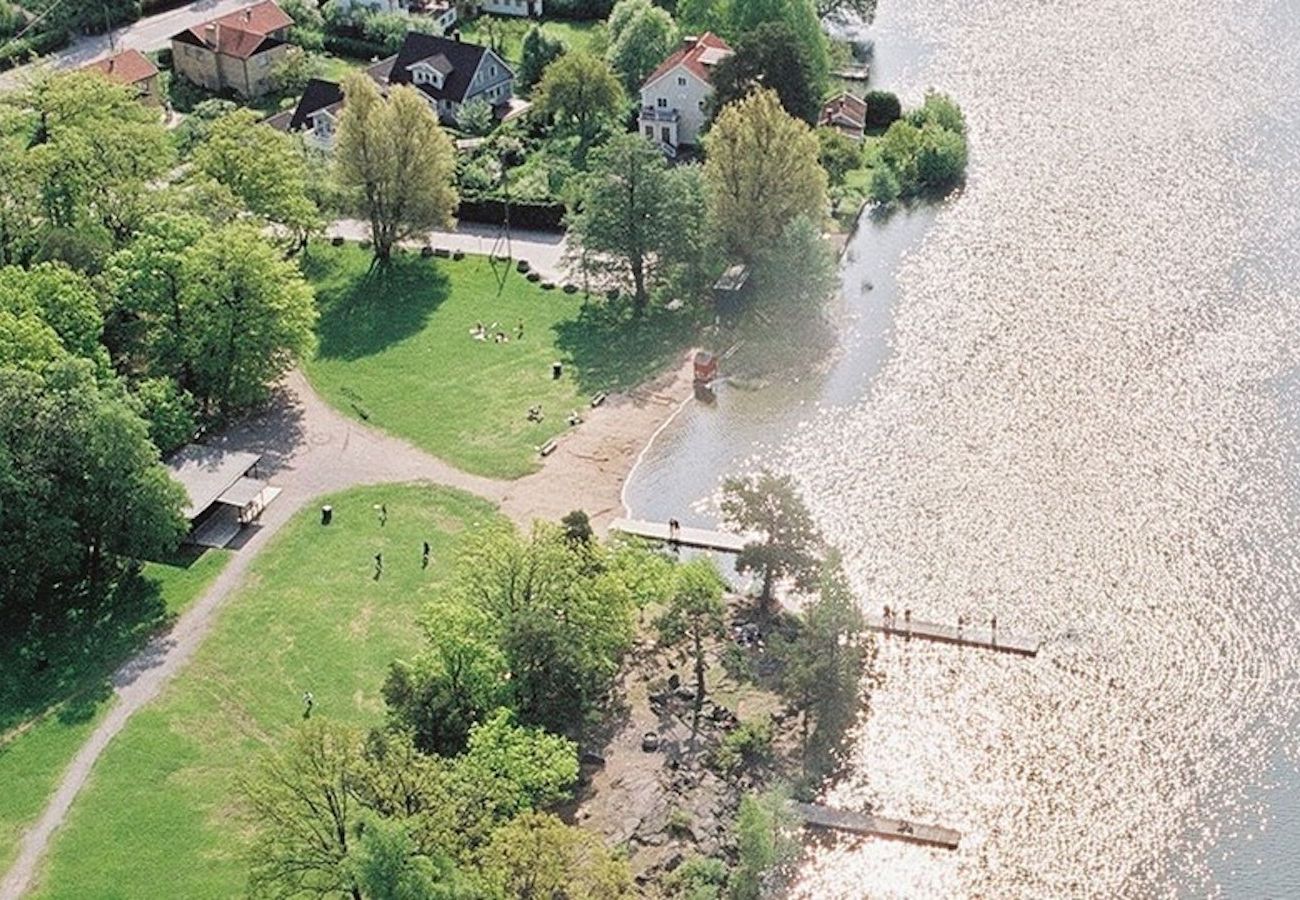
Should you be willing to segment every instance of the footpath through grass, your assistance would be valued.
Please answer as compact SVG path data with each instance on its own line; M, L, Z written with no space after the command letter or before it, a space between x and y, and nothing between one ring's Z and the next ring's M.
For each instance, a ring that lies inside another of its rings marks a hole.
M230 558L226 551L208 551L200 555L185 553L169 563L146 563L139 578L126 580L98 611L80 617L68 626L47 631L37 629L0 644L0 734L0 872L12 862L21 833L40 814L69 762L108 709L113 696L108 677L156 631L194 602Z
M112 898L225 898L243 895L248 871L242 855L246 838L237 783L267 745L279 740L303 718L302 692L313 692L316 715L367 727L381 723L384 709L379 692L389 661L418 650L421 640L416 616L449 576L458 541L465 530L498 516L489 504L464 494L431 487L389 485L348 491L324 500L335 508L333 525L322 527L314 507L299 514L251 566L249 584L230 600L191 663L153 704L138 713L105 752L52 844L35 896L105 900ZM433 548L429 569L421 569L421 544L427 539ZM384 575L375 580L374 554L383 553ZM388 520L381 528L374 508L386 504Z
M626 308L584 304L583 295L544 290L501 262L494 269L487 257L473 256L457 261L398 255L384 268L370 271L371 254L353 243L340 247L313 245L303 265L316 290L320 312L318 353L304 368L322 397L345 413L408 440L470 473L514 479L538 468L537 448L566 429L569 411L586 409L592 394L630 388L661 371L688 342L693 328L688 315L658 312L634 321ZM545 418L539 423L528 421L528 409L540 404ZM470 334L480 323L493 335L479 341ZM563 377L552 379L552 362L563 363ZM494 338L499 331L509 340L499 344Z

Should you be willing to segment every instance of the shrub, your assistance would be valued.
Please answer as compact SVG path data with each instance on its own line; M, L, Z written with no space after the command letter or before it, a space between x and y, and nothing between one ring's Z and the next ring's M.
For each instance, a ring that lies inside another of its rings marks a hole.
M921 186L931 189L941 189L951 186L959 181L965 169L967 158L967 149L964 137L959 133L939 127L932 121L923 127L916 158L917 177Z
M862 161L862 150L859 144L836 129L824 127L817 129L820 150L819 161L828 174L831 184L837 185L842 183L846 172L858 168Z
M865 99L867 107L866 118L866 126L873 128L887 127L901 117L901 104L897 95L886 91L874 90L867 93Z
M900 186L897 178L888 166L881 166L873 171L869 187L869 196L876 203L888 205L897 200L900 195Z
M910 113L908 119L916 128L923 128L928 124L932 124L944 130L961 135L965 133L964 115L954 101L943 93L927 92L923 105Z
M724 737L713 755L713 766L724 774L733 774L743 767L759 764L770 760L772 756L773 729L770 722L765 722L750 720L740 725Z

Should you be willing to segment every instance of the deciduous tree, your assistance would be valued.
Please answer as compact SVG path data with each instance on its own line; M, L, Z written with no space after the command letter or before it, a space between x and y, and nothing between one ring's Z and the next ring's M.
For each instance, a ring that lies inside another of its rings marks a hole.
M675 587L666 610L656 623L661 642L670 647L684 641L689 642L696 684L694 706L697 715L702 706L706 689L706 641L725 634L726 605L723 599L724 584L712 562L702 558L679 565L675 573Z
M616 75L605 61L589 53L576 51L567 53L547 67L535 95L535 106L540 113L551 118L559 128L573 131L585 141L591 141L604 126L618 119L626 102L623 90Z
M267 397L273 382L313 348L316 311L313 294L295 265L279 256L254 226L236 224L204 235L185 255L181 267L181 315L184 329L183 348L185 366L193 376L192 393L207 409L226 415L249 408Z
M607 285L631 291L638 314L645 309L650 288L664 283L689 218L699 214L687 181L670 170L660 150L636 134L618 135L592 152L589 159L590 173L584 180L580 208L571 218L570 235L575 253L588 273Z
M722 60L714 69L712 80L715 90L711 103L716 111L760 88L766 87L776 92L782 105L789 114L811 124L815 123L820 113L825 86L824 79L819 79L809 58L809 51L799 40L791 25L783 20L762 23L744 35L736 46L734 54Z
M595 834L565 824L553 815L529 811L521 815L497 830L483 853L483 879L501 896L511 898L564 898L568 900L618 900L636 895L628 864L610 852Z
M827 178L818 161L818 140L809 126L785 113L775 92L762 89L723 109L705 140L707 159L704 170L708 193L709 220L726 250L746 261L756 261L777 245L786 226L800 215L819 222L825 214Z
M540 81L546 68L566 51L564 45L559 39L551 37L537 25L532 25L523 41L521 52L521 60L516 76L517 85L526 92Z
M387 262L395 245L402 239L449 223L458 201L454 186L455 150L426 102L416 90L407 86L394 87L385 101L372 79L362 73L355 73L344 79L343 88L347 101L340 119L335 152L337 177L355 213L370 222L375 261Z
M669 12L647 0L620 0L613 9L608 22L609 46L606 58L615 71L619 73L624 89L631 95L635 95L643 81L670 55L677 42L677 27Z
M827 40L812 0L744 0L744 2L732 2L727 7L726 35L731 41L740 42L765 23L785 23L812 71L813 83L824 91L829 76L830 62Z
M775 580L792 577L801 588L814 584L819 571L822 540L791 476L761 472L755 476L725 479L723 486L722 512L728 524L739 531L760 533L760 537L744 547L737 559L737 568L742 571L760 572L763 580L760 598L765 605L771 601Z
M254 111L242 109L217 119L192 156L195 169L230 190L241 206L287 233L292 247L298 249L305 245L310 234L321 226L319 212L308 191L306 159L298 142L293 138L264 124Z

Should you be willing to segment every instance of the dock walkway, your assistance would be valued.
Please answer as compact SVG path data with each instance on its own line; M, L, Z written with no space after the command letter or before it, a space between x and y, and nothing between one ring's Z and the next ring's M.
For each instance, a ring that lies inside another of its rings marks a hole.
M808 826L865 836L876 837L951 850L957 849L961 838L960 832L946 827L916 823L905 820L883 817L811 804L792 802L791 809Z
M1034 637L1012 634L981 627L963 627L913 620L909 624L898 614L887 620L881 615L864 615L868 630L888 635L991 650L1033 657L1039 652L1041 641Z
M670 526L666 523L620 518L611 523L610 530L652 540L698 549L712 550L730 553L739 553L745 545L755 540L757 536L682 526L674 534L670 534Z

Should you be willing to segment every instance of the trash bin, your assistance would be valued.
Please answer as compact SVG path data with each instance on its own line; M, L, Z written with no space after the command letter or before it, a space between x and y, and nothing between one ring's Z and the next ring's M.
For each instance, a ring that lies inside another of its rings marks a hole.
M553 380L558 380L562 377L563 371L563 366L561 362L557 361L552 363L552 376Z
M321 506L321 524L325 526L330 525L332 520L332 506L328 505Z

